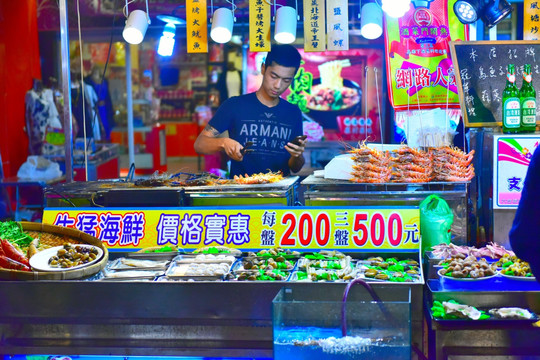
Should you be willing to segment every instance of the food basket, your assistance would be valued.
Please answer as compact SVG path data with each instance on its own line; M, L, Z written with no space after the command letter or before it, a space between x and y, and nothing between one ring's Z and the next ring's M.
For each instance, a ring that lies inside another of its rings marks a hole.
M0 280L65 280L85 278L95 274L105 268L109 258L109 253L100 240L94 237L76 229L47 224L27 222L20 222L23 230L31 236L35 238L40 236L40 242L51 247L62 245L67 242L74 244L88 244L96 246L102 249L103 253L102 257L96 262L81 268L70 270L50 272L40 271L28 271L12 270L0 268Z

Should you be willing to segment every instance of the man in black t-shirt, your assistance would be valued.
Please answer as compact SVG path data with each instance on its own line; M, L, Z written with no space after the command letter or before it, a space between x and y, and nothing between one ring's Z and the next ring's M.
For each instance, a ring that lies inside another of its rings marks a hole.
M231 176L271 171L282 171L286 176L291 172L298 172L303 166L305 161L303 155L306 140L300 140L297 145L290 142L296 137L302 135L302 116L298 107L279 97L290 85L300 65L301 56L292 45L273 45L261 69L263 79L261 87L254 93L231 98L224 102L206 127L201 133L197 139L194 146L197 153L202 154L212 154L223 150L233 161L231 165ZM244 154L240 151L247 142L253 143L250 151ZM226 131L229 133L229 137L218 137Z

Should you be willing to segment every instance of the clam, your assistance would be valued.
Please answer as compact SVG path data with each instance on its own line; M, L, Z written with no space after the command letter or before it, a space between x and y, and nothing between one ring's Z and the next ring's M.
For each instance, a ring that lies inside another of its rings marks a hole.
M412 275L418 275L418 271L411 269L412 270L408 270L407 273L407 274Z
M365 277L373 278L374 277L378 274L378 271L374 269L367 269L364 273Z
M375 279L384 280L388 280L389 278L388 274L380 273L375 276Z
M285 258L282 256L280 256L276 258L275 261L278 262L285 262Z
M409 260L408 262L407 260L407 265L418 266L419 266L419 263L417 261L413 260Z

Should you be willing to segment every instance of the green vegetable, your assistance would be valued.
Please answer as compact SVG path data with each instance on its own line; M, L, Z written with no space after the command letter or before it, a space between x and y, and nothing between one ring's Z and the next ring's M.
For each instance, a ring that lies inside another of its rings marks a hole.
M203 254L217 254L230 253L230 251L228 250L223 249L219 249L215 247L211 247L202 251Z
M18 222L12 221L8 221L6 222L0 222L0 238L8 240L12 243L16 244L20 247L28 247L34 239L23 231L22 226Z
M148 250L144 252L148 253L159 253L170 252L174 252L178 251L174 248L168 245L163 247L162 247L158 249L152 250Z
M504 268L511 266L513 263L513 261L509 261L505 262L502 266Z
M297 279L299 280L303 280L307 279L307 273L305 272L297 272Z

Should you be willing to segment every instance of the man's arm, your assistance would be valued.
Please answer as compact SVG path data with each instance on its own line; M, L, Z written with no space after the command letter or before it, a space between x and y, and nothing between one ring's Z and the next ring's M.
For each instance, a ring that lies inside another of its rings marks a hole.
M195 142L194 147L195 151L199 154L203 154L207 155L217 153L215 152L224 151L232 160L240 161L244 158L240 151L242 147L238 142L227 137L219 138L220 132L209 124L205 128L199 135Z

